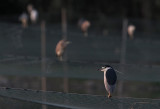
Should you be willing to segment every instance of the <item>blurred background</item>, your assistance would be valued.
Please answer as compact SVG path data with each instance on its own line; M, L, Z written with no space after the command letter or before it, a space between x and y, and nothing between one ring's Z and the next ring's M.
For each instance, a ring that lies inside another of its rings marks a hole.
M0 78L0 87L22 88L29 89L50 91L76 93L86 94L103 95L107 94L104 87L103 80L103 72L96 71L102 65L109 64L122 73L117 72L118 80L114 96L121 97L153 98L160 98L160 28L160 0L98 0L100 1L94 0L90 1L84 0L33 0L1 0L0 3ZM64 44L58 44L59 40L64 40ZM64 52L58 56L59 51L63 51Z

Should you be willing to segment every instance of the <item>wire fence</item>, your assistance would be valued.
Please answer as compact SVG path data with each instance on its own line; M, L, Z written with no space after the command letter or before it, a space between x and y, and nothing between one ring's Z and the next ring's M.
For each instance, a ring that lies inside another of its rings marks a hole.
M68 46L67 51L67 56L69 60L73 60L104 61L120 62L121 48L121 41L122 43L121 34L121 29L119 28L120 32L116 32L119 31L115 29L114 32L110 32L107 36L105 36L101 33L94 33L93 29L91 29L88 38L83 37L83 35L79 29L75 26L69 25L68 28L68 38L72 43ZM39 26L32 26L26 29L22 29L20 25L14 24L10 24L2 23L0 35L0 42L1 40L0 46L1 44L0 51L1 51L0 56L2 58L6 58L9 56L23 56L30 57L28 56L40 57L41 45L41 41L40 37L41 35L41 31ZM134 39L132 40L128 39L126 43L126 58L125 56L126 63L134 63L132 64L139 63L156 63L160 61L160 57L159 52L160 42L158 36L158 31L157 33L153 33L150 37L145 34L141 34L140 32L137 32ZM46 28L46 40L47 38L46 44L47 52L46 50L47 57L51 57L56 60L55 53L55 47L57 43L62 37L61 26L58 24L54 25L48 25Z
M67 64L67 69L68 70L64 69L64 63L61 62L53 61L47 61L46 66L47 66L46 71L44 74L41 70L41 62L39 61L31 61L33 62L28 61L28 63L25 59L24 64L22 60L18 62L14 62L8 61L10 62L4 62L0 64L0 74L3 75L17 75L26 76L49 77L65 77L72 78L91 79L103 79L103 73L96 70L102 65L109 64L113 66L117 71L118 79L121 80L125 80L142 81L159 82L160 80L160 75L159 70L160 72L160 68L159 66L151 65L142 65L122 64L124 65L112 63L85 62L69 62L71 61L65 62L66 66ZM123 72L120 71L120 68L124 68Z
M108 108L113 109L121 109L122 106L123 108L124 109L138 109L136 108L143 109L158 109L160 104L160 100L158 99L137 98L118 98L116 97L109 99L105 96L95 95L80 94L66 93L46 91L33 90L23 89L16 89L4 88L0 88L0 96L2 97L13 98L11 99L21 100L27 102L44 104L49 106L53 106L69 108L80 109L104 109ZM36 104L35 107L33 105L33 109L35 109L40 108ZM35 108L36 106L38 107L36 108Z
M93 26L89 31L89 35L86 39L79 29L74 25L68 25L67 32L67 39L72 42L67 48L66 52L67 58L67 62L61 62L57 61L55 54L55 47L57 43L62 37L61 27L60 24L52 25L47 25L46 30L46 57L47 55L46 64L46 72L41 72L41 40L40 38L41 34L41 30L39 25L33 25L28 28L24 29L19 25L15 24L3 23L1 21L0 32L0 75L16 75L51 77L59 77L91 79L103 79L103 73L96 71L100 66L105 64L109 64L117 70L118 78L120 80L148 81L160 82L160 68L159 64L160 60L160 55L159 48L160 50L159 30L157 25L156 30L152 29L148 31L142 32L144 26L142 26L141 22L137 23L138 29L133 40L131 40L127 37L126 45L125 64L119 64L121 59L121 51L122 39L121 34L122 22L117 21L117 25L113 21L106 24L113 24L111 28L107 29L107 35L102 33L102 28L96 28L98 24L93 24ZM44 104L50 106L62 107L69 108L75 108L79 109L88 108L94 109L95 108L108 108L115 109L119 108L128 109L142 108L157 109L160 105L159 100L148 99L128 98L114 98L110 100L103 96L86 95L65 93L52 92L34 91L35 90L11 89L1 88L0 91L1 100L7 99L16 102L25 103L33 106L35 109L42 106L38 104ZM152 25L156 25L156 24L152 22ZM41 98L45 96L45 100ZM123 72L118 74L118 71ZM138 21L132 21L133 23Z
M159 71L160 53L159 51L160 47L160 41L157 34L159 29L156 29L156 33L152 37L144 36L137 31L133 40L127 38L126 45L126 53L125 58L126 64L124 65L119 64L121 59L121 48L122 40L120 31L116 34L116 31L120 30L120 26L117 28L112 28L115 32L111 32L106 36L99 33L95 34L94 28L91 29L89 35L86 39L78 28L73 25L68 25L68 39L72 42L67 48L67 53L66 51L68 61L67 62L68 71L64 71L62 63L58 62L55 53L55 47L57 43L62 37L61 27L58 23L54 25L48 25L46 28L46 45L47 67L47 73L42 74L45 76L60 77L64 77L66 76L74 78L83 78L102 79L102 75L98 74L100 73L96 71L98 65L107 64L111 64L115 69L119 70L123 67L125 70L123 71L124 75L120 74L119 78L122 79L132 80L149 81L159 81L160 75ZM36 25L31 26L25 29L22 28L21 25L16 24L4 23L1 22L0 31L0 65L1 69L0 74L15 75L21 75L40 76L42 72L40 68L41 50L41 41L40 37L41 35L41 31L40 26ZM142 22L138 22L133 20L136 24L142 25ZM117 25L123 25L122 24L119 19ZM150 23L155 25L155 22ZM114 23L115 22L109 22Z

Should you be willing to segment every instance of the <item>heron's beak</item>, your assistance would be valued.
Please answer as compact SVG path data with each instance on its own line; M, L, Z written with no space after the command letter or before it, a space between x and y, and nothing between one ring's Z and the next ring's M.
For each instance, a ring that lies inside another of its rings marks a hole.
M73 43L71 41L67 41L66 43L67 45Z
M98 71L102 71L104 69L101 68L99 69L96 70Z

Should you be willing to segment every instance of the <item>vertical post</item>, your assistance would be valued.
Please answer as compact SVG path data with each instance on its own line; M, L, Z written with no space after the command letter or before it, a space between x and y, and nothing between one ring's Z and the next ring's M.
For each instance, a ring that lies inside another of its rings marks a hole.
M67 71L68 68L66 64L64 64L65 75L64 80L64 92L67 93L69 92L69 90L68 86L69 82L68 78Z
M46 78L44 74L46 73L46 42L45 27L45 21L42 21L41 24L41 70L42 74L41 81L41 86L43 91L46 91ZM42 105L42 109L47 109L46 105ZM45 95L42 95L42 98L45 102Z
M122 36L122 40L121 51L121 58L120 62L121 64L125 64L126 62L126 58L125 60L126 54L126 47L127 35L128 21L129 20L125 19L123 21Z
M126 58L125 60L126 54L126 48L127 34L128 21L129 20L125 19L123 21L122 35L121 51L120 67L120 69L123 73L124 71L123 63L124 65L126 62ZM123 81L121 81L123 80L119 81L118 94L120 97L122 95L123 87Z
M122 30L122 36L121 51L120 65L120 69L123 73L125 69L124 70L123 64L127 63L126 62L126 58L125 60L126 56L126 48L127 34L128 20L127 19L123 19L123 22L122 27L123 25ZM124 83L122 79L120 82L119 80L118 87L118 96L122 96L123 92L123 85ZM119 109L123 109L123 105L121 105L123 104L119 105Z
M66 9L64 8L62 8L62 13L61 11L62 15L61 14L62 18L62 38L66 40L67 40L67 22ZM67 75L68 68L66 63L64 61L63 66L63 68L65 73L63 83L64 81L64 92L66 92L67 93L69 89L68 88L68 80L69 82L68 77L68 73ZM64 58L64 60L67 60L67 56L65 52ZM64 51L66 52L68 51Z
M62 18L62 33L63 35L61 36L65 39L67 39L67 23L66 10L65 8L62 8L62 16L61 14Z

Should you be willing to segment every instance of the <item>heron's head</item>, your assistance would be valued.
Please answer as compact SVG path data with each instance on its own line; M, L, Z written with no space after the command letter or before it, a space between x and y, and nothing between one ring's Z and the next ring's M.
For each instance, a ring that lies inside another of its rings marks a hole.
M97 70L104 71L102 72L109 70L107 69L111 69L113 68L109 65L105 65L103 66L99 69Z

